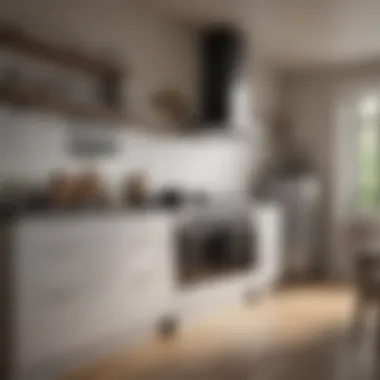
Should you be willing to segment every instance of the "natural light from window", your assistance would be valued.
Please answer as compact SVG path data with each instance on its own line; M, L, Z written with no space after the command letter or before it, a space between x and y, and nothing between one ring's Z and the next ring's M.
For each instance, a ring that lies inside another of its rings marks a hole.
M366 97L359 103L359 115L360 125L358 137L358 196L359 206L362 211L369 212L380 205L380 116L380 97Z

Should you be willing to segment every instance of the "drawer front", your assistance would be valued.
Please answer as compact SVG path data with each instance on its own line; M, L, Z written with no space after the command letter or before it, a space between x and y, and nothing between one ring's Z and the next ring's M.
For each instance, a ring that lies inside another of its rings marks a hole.
M103 254L99 257L92 254L85 256L88 260L84 260L82 255L80 260L73 256L67 257L58 264L49 266L45 263L29 265L30 259L20 260L15 286L16 297L22 300L32 300L37 304L44 304L48 299L52 302L58 302L75 297L81 302L85 302L90 298L107 289L117 289L122 288L124 292L131 292L135 294L141 291L148 291L156 289L163 291L170 289L173 280L172 261L168 252L158 250L153 253L142 250L131 257L121 252L117 255L115 253L111 256ZM104 257L108 259L103 261Z
M154 324L167 310L164 294L153 280L148 286L125 287L122 283L116 282L94 292L89 292L86 297L84 291L81 297L71 288L61 295L45 293L39 297L39 302L25 299L17 305L16 334L17 361L22 367L26 367L50 357L56 357L76 348L87 345L119 333L123 334L131 328L142 323L149 323Z
M166 241L161 244L147 240L140 242L138 247L134 246L130 247L122 241L120 243L116 242L111 248L107 242L92 243L85 246L66 245L66 242L56 242L57 249L52 248L48 251L36 251L31 245L29 250L20 251L17 259L17 272L16 277L20 279L20 286L25 289L37 288L56 285L75 284L79 286L93 286L98 282L103 283L111 280L115 277L120 278L126 278L138 276L147 272L147 276L156 272L167 272L167 265L171 263L172 251L171 245ZM64 248L70 246L70 250Z
M165 218L141 218L129 219L115 223L95 223L88 222L83 225L51 225L41 226L29 225L25 228L19 228L15 238L15 250L25 255L25 260L30 259L29 266L36 262L38 266L46 264L50 268L56 265L64 265L65 261L75 259L80 266L84 261L94 258L105 263L111 260L114 255L118 256L123 254L129 257L145 254L157 255L156 253L170 250L172 243L170 224Z

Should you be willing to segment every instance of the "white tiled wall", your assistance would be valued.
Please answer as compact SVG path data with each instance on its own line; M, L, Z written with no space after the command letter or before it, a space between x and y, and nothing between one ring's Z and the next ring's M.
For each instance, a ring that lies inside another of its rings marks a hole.
M204 190L220 193L241 191L246 187L254 159L250 141L240 136L227 134L203 134L191 137L162 136L145 132L138 132L139 127L125 126L109 131L115 140L117 149L115 153L100 159L81 159L72 155L69 148L70 134L73 130L87 126L53 116L14 112L4 108L0 113L0 142L1 180L20 180L38 184L44 181L53 170L64 169L75 172L94 166L100 171L111 187L115 188L128 173L137 170L147 171L152 187L157 188L167 185L176 185L195 190Z

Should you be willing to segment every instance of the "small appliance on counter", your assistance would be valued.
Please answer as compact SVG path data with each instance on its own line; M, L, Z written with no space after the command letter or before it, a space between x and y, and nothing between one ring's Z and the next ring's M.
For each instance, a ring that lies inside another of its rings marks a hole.
M176 209L180 207L191 205L192 206L204 205L208 199L207 195L203 192L199 191L197 192L191 191L187 191L179 187L171 186L173 187L165 187L158 192L154 198L154 203L161 207L172 209Z
M66 208L73 207L75 203L75 189L76 183L73 177L67 173L63 171L58 171L50 175L49 182L47 192L48 193L49 203L50 207L55 208Z
M129 206L142 206L147 204L149 199L149 187L148 182L147 175L141 172L136 172L131 175L127 177L122 188L122 204Z
M110 198L109 194L107 193L106 188L99 174L94 170L90 170L83 173L77 180L75 184L74 201L77 206L86 208L91 207L106 207L111 205Z
M21 212L39 212L62 211L72 211L86 209L91 209L98 210L112 207L111 198L108 193L106 187L97 172L93 170L86 171L80 175L74 175L62 170L51 173L46 184L37 186L32 184L9 184L3 187L0 192L0 211L1 215L8 216Z
M169 188L165 188L158 192L158 193L155 197L155 202L156 204L165 208L171 208L169 209L177 208L184 204L185 200L185 196L183 191L181 189L173 187L167 187Z
M65 172L58 172L51 175L49 183L48 191L51 209L69 209L96 208L110 206L110 198L103 183L99 174L94 170L88 170L77 176L69 174Z

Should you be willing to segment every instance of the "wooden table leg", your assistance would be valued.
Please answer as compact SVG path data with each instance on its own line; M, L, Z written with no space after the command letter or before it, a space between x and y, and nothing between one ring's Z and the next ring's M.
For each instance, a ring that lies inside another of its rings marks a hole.
M374 379L380 379L380 298L377 302L376 309L377 307L376 313L377 311L376 320L376 338L374 347L375 351L373 357L373 359Z
M353 317L350 327L349 337L350 343L354 347L358 345L363 332L363 325L365 321L366 311L367 311L368 303L364 296L360 294L358 294L356 299Z

